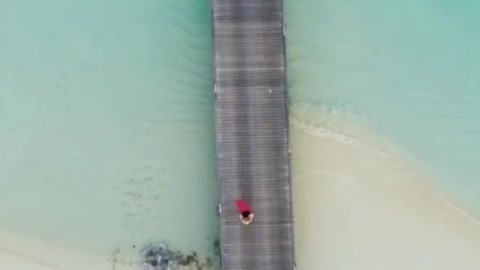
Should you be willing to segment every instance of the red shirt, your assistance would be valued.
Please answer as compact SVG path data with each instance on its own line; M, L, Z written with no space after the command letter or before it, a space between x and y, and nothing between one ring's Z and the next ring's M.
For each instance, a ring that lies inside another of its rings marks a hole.
M236 202L237 208L240 214L247 211L251 213L254 213L253 209L247 201L243 200L237 200Z

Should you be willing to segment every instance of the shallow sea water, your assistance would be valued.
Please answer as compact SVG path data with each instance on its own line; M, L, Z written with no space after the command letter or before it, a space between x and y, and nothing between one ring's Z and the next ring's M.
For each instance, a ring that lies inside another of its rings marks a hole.
M125 254L138 254L138 249L150 241L167 241L173 248L213 257L213 245L217 237L216 190L214 143L212 72L211 10L209 1L100 1L6 1L0 4L0 227L40 238L45 241L65 243L96 252L109 253L119 249Z
M216 208L217 195L215 170L212 75L211 1L97 1L87 0L51 1L5 0L0 3L0 178L0 228L49 242L66 244L99 253L138 254L138 249L150 241L167 241L173 248L213 257L218 231ZM473 1L416 1L300 0L285 2L289 77L292 107L336 119L344 118L360 126L365 125L413 156L443 189L473 209L480 209L480 185L477 181L480 145L478 141L480 110L478 105L479 65L479 5ZM332 131L348 135L354 125ZM321 122L325 129L332 123Z
M413 1L348 0L344 1L325 0L321 1L302 0L298 1L286 1L286 11L290 90L293 103L329 115L345 115L357 122L368 126L410 155L445 191L472 209L480 211L480 183L479 179L480 145L478 138L480 134L480 92L477 88L480 84L480 54L477 48L480 43L480 19L477 15L480 10L480 2L466 0L454 1L450 0L434 1L429 0Z

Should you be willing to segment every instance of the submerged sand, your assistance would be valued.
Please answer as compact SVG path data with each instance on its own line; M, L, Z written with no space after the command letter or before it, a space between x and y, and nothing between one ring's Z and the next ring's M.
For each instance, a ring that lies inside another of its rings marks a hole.
M426 176L410 170L382 148L369 144L365 138L372 137L367 131L357 128L355 138L351 134L341 134L324 127L314 127L303 122L292 119L292 132L295 205L297 262L299 270L417 270L424 269L447 270L456 269L469 270L480 269L480 223L475 219L443 197L428 180Z
M297 269L302 270L387 270L453 269L472 270L480 269L480 225L478 221L440 195L425 175L410 170L383 147L374 144L373 136L368 131L358 127L339 133L328 128L331 119L315 127L292 116L292 135L296 229ZM78 249L24 237L0 229L0 268L12 270L48 270L53 269L70 270L140 270L138 265L129 263L127 259L118 257L114 254L94 254ZM334 123L341 123L343 119L335 119Z

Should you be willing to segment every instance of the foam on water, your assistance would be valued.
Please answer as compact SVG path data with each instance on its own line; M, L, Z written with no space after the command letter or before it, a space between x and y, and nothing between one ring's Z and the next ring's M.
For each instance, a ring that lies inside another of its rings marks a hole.
M349 109L343 110L337 107L303 105L298 103L291 107L290 114L290 122L292 127L322 138L328 138L348 145L354 148L362 150L370 154L393 161L406 174L411 175L415 174L413 168L420 170L420 166L418 166L418 161L413 154L405 149L391 143L388 138L377 136L372 136L372 130L367 128L359 119L358 115L349 113Z
M0 9L0 159L0 227L49 241L63 243L102 253L138 254L140 248L150 241L167 241L172 248L213 256L213 245L217 236L216 185L214 170L214 145L212 79L211 10L209 1L66 1L2 1Z

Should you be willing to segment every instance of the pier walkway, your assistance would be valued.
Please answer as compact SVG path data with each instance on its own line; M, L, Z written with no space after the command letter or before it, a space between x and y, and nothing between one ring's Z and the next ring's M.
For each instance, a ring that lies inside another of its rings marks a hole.
M291 270L295 268L289 144L288 118L283 11L282 0L213 0L213 20L215 60L216 128L217 152L217 171L220 187L221 256L223 270ZM245 225L240 222L235 203L239 199L248 200L255 212L255 218L251 224Z

